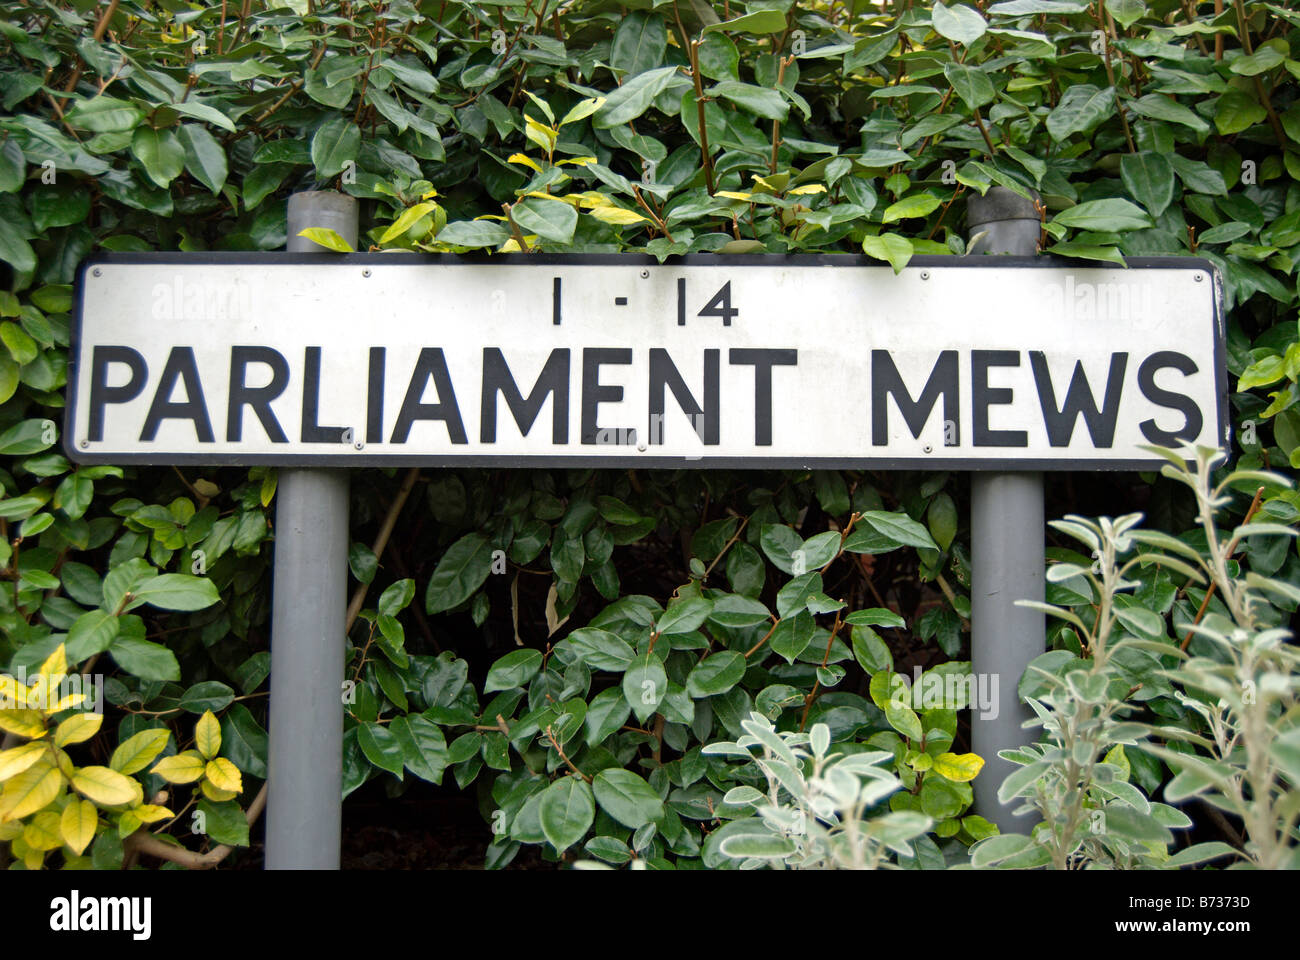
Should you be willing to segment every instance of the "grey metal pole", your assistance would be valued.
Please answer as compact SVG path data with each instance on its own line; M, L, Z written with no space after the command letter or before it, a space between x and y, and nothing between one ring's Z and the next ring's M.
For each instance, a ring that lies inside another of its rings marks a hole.
M996 712L972 712L972 747L987 763L974 782L974 810L1006 832L1026 832L1032 824L998 802L997 789L1015 766L997 756L997 752L1034 741L1033 731L1021 727L1031 714L1017 696L1018 683L1029 661L1044 651L1045 615L1015 605L1015 600L1044 600L1044 497L1042 473L993 471L972 473L972 669L976 677L997 678ZM968 236L973 239L967 253L1035 255L1041 222L1032 202L1005 188L994 186L984 196L972 195L967 204Z
M270 691L269 772L265 869L336 869L340 868L343 710L342 704L349 512L349 481L346 469L282 468L278 476L274 559ZM289 197L287 249L291 252L329 252L297 234L308 226L332 228L355 248L359 219L356 199L339 193L312 190Z

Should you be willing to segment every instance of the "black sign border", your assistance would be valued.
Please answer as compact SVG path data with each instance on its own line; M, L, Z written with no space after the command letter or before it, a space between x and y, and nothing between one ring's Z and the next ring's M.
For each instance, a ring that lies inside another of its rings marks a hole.
M684 457L551 455L403 454L332 453L310 454L105 454L80 451L73 441L79 356L87 270L106 265L179 265L318 264L365 267L369 265L402 266L457 265L616 266L670 269L676 266L776 266L865 267L892 269L877 259L855 254L689 254L659 259L653 255L630 253L563 254L557 253L456 254L392 253L294 253L279 251L212 251L204 252L98 252L83 260L77 269L66 378L63 448L71 462L87 465L105 464L315 467L328 468L404 466L451 467L713 469L835 469L957 471L1149 471L1167 462L1161 458L1068 460L1006 457L949 459L848 457L826 458L757 457ZM1127 268L1204 270L1213 285L1216 410L1221 449L1230 450L1230 436L1222 275L1211 261L1195 256L1124 257ZM1053 256L961 256L919 255L911 258L904 270L936 268L1127 269L1108 262Z

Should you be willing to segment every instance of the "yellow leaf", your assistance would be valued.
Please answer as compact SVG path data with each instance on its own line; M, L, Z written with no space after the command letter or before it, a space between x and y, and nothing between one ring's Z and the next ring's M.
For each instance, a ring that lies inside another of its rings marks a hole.
M521 153L515 153L508 158L508 162L512 163L516 163L527 166L540 174L543 171L540 165L532 159Z
M202 793L209 799L215 802L222 802L233 799L238 795L235 791L223 790L216 787L209 781L205 779L200 785Z
M644 222L650 222L647 218L634 211L613 205L597 206L587 212L591 215L602 222L619 225L626 225Z
M211 759L215 757L221 748L221 732L219 723L212 711L208 710L200 718L196 725L196 747L201 755L206 759Z
M387 243L401 236L411 229L418 221L437 208L439 204L429 201L418 204L407 209L397 218L379 238L379 244Z
M47 751L46 745L41 742L30 742L0 753L0 782L5 781L29 768L37 762Z
M504 253L513 252L520 252L521 248L517 241L513 238L510 238L500 247L498 252Z
M595 190L567 194L568 199L575 202L582 208L591 208L610 205L614 203L612 197Z
M24 709L29 706L26 686L17 682L11 675L0 675L0 707L7 709Z
M265 507L269 505L275 494L278 481L278 475L274 470L270 470L263 478L260 490L260 501L262 506Z
M56 746L63 746L74 743L84 742L97 734L103 722L103 714L88 712L74 715L59 724L54 733L54 742Z
M129 778L104 766L92 766L82 768L72 777L73 788L97 804L108 806L127 804L131 802L140 787Z
M86 694L76 693L66 695L50 707L46 712L50 714L55 714L81 705L86 699Z
M144 823L151 823L174 817L175 815L171 810L164 806L151 804L142 804L129 811Z
M98 813L94 804L87 800L73 799L64 809L60 823L60 831L63 841L75 854L80 855L93 840L98 826Z
M529 191L525 196L541 199L568 203L574 206L578 206L580 202L569 196L557 196L540 191Z
M347 253L354 251L351 245L334 230L328 228L310 227L299 232L298 236L306 237L319 245L336 252Z
M41 666L37 675L45 681L45 690L51 690L57 687L67 673L67 662L65 646L61 643Z
M205 769L206 778L217 789L224 791L242 792L242 778L239 770L231 761L225 758L217 758L208 762Z
M29 821L24 830L23 839L31 848L42 852L58 848L63 844L60 828L60 817L58 813L48 810L38 814Z
M743 201L751 201L753 193L733 191L717 191L714 195L731 199Z
M933 770L949 780L959 782L967 782L974 779L984 765L984 760L976 754L972 753L960 754L944 753L935 758Z
M194 782L203 776L205 767L203 758L195 751L190 750L161 760L156 764L151 772L157 774L169 783L182 784Z
M787 192L787 196L817 194L826 192L826 188L823 184L815 183L810 183L792 189Z
M556 165L572 165L583 166L598 163L598 158L589 156L583 156L559 160Z
M46 732L44 716L41 711L28 709L14 709L10 710L0 710L0 729L9 732L31 739L41 738Z
M122 743L114 752L109 763L110 768L126 775L133 774L145 769L166 747L171 734L166 728L141 731Z
M440 195L436 189L431 189L421 194L421 200L427 200L435 198Z
M579 121L596 112L605 102L605 97L596 97L582 100L569 110L559 124L559 128L567 124Z
M17 820L42 809L57 797L64 781L63 775L50 763L40 763L9 779L0 798L0 820Z
M0 823L0 842L9 842L21 837L24 829L24 825L18 821Z
M525 133L526 137L547 152L548 156L553 152L558 135L557 131L530 117L525 117L526 126Z
M26 852L23 856L24 866L31 871L37 871L42 869L45 857L45 852L32 849L28 847Z

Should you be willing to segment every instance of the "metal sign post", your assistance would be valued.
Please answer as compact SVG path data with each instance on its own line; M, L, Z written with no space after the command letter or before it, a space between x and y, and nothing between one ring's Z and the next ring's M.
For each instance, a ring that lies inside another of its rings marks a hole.
M1045 650L1045 613L1015 605L1017 600L1044 601L1044 502L1043 475L1038 472L989 471L971 474L972 671L976 677L998 678L996 710L971 713L972 750L986 760L982 774L973 781L976 813L997 824L1004 833L1027 830L1027 822L997 800L998 787L1016 765L999 757L996 752L1032 742L1036 736L1021 725L1032 715L1016 694L1019 680L1029 662ZM969 255L991 254L1036 255L1041 221L1032 202L1003 187L994 186L984 196L972 195L967 204Z
M338 869L340 861L343 710L342 690L349 535L349 483L347 470L315 467L282 467L278 472L273 582L269 727L269 774L265 869ZM291 195L288 205L288 251L300 253L329 252L297 233L309 227L331 228L355 247L358 231L357 200L344 194L313 191ZM311 317L266 318L267 323L311 324Z

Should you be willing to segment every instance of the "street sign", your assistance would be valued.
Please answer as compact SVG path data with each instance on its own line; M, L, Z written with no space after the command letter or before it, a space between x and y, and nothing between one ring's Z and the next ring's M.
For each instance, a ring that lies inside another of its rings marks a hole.
M1211 263L1195 258L1131 259L1127 269L1038 257L918 257L901 272L856 256L691 256L664 263L639 255L511 255L477 258L399 254L203 254L105 254L82 264L69 365L65 446L73 460L86 463L577 466L979 469L1133 469L1155 462L1142 444L1223 446L1228 430L1220 281Z

